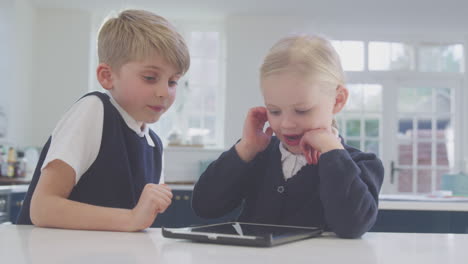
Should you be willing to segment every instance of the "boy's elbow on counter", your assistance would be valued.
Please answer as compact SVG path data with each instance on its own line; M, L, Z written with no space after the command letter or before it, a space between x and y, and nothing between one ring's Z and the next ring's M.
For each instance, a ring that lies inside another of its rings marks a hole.
M47 227L47 214L41 205L41 201L37 199L32 199L30 209L30 215L31 221L35 226L42 227Z

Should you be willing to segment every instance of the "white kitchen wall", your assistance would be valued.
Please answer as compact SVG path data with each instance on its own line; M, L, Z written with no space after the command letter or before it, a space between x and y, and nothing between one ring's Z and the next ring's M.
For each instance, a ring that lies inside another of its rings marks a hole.
M11 112L10 127L12 132L11 137L12 142L20 142L23 144L28 144L32 143L28 135L32 129L31 125L31 114L34 110L31 106L32 100L30 90L35 87L32 76L35 71L33 68L33 53L34 37L35 10L29 0L15 0L14 23L14 47L13 58L11 65L14 71L13 77L14 79L14 85L10 88L12 97L16 98L10 106Z
M35 38L33 52L33 77L34 83L30 89L31 99L31 128L29 132L30 144L39 146L43 145L63 113L81 96L88 91L89 60L91 27L91 15L88 11L57 9L37 9L35 24Z
M13 22L14 0L5 0L0 2L0 34L1 38L0 45L0 104L1 111L8 117L5 124L0 124L8 126L6 133L9 137L12 133L11 126L9 125L11 112L10 107L12 94L13 80L14 80L13 75L14 72L11 66L11 62L13 61L13 56L11 51L13 47L14 30L13 29ZM0 141L4 141L8 139L4 138L0 140Z

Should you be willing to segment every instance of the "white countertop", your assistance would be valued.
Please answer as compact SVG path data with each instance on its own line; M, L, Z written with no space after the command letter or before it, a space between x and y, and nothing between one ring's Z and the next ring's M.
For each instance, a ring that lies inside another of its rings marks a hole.
M0 225L0 258L2 263L9 264L19 264L26 263L30 264L79 263L109 263L116 264L121 263L182 264L207 264L214 263L230 264L269 263L273 264L300 263L318 263L399 264L411 263L433 264L464 263L468 260L468 234L422 234L400 233L367 233L360 239L340 239L332 236L315 238L283 245L271 248L259 248L196 243L183 240L168 239L161 236L160 229L149 229L144 232L130 233L64 230L39 228L28 226Z

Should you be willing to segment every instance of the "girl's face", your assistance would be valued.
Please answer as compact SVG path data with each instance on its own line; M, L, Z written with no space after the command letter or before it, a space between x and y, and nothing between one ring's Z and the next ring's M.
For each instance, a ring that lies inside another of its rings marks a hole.
M297 154L302 153L299 144L304 133L310 130L321 128L331 129L332 120L336 110L335 105L336 101L333 91L327 91L305 77L291 72L285 72L268 76L261 81L262 90L267 111L268 120L272 129L276 135L290 152Z

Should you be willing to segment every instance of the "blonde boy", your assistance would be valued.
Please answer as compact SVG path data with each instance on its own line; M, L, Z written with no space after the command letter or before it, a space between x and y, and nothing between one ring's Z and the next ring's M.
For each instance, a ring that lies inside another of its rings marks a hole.
M109 19L101 28L98 38L99 65L96 72L98 80L107 93L94 92L85 95L73 105L57 125L44 147L18 219L18 224L33 224L38 226L77 229L125 231L135 231L150 227L158 213L164 212L171 202L172 194L161 175L162 161L162 145L158 136L146 124L158 121L160 117L172 104L176 96L177 81L189 68L190 60L187 47L183 39L167 20L150 12L139 10L127 10L120 13L118 17Z

